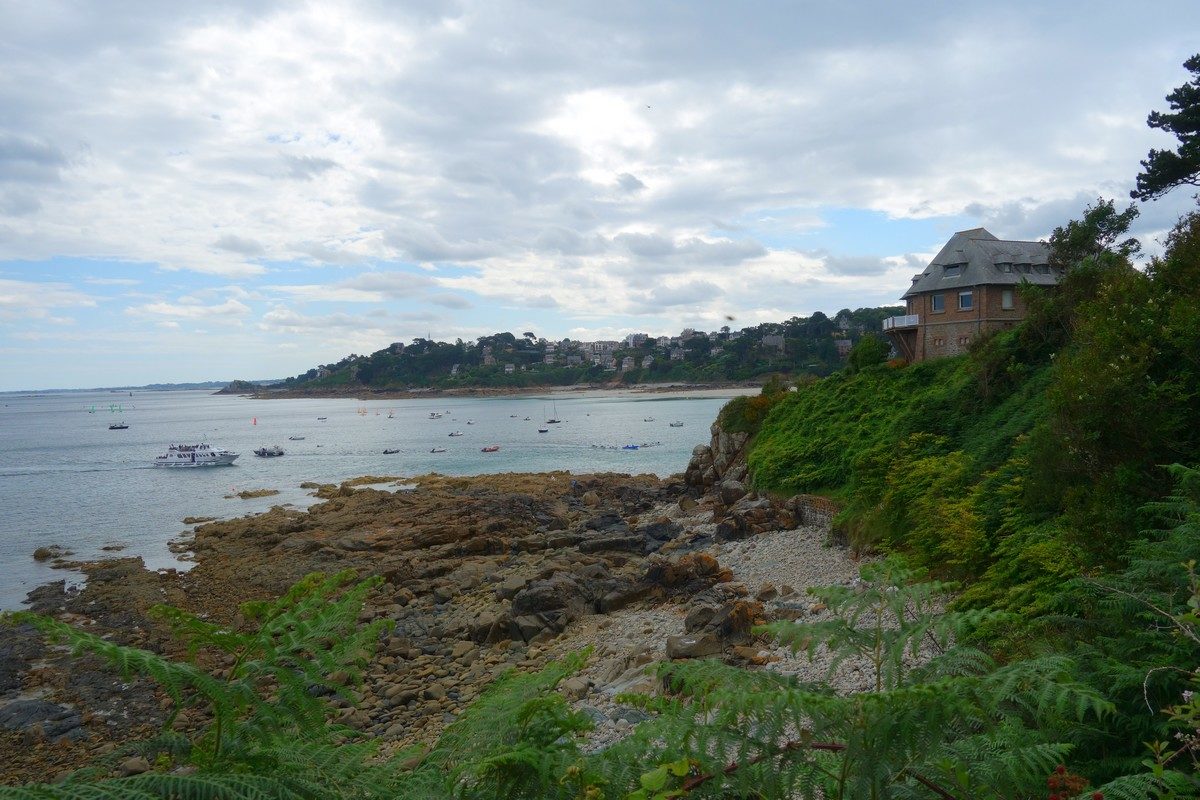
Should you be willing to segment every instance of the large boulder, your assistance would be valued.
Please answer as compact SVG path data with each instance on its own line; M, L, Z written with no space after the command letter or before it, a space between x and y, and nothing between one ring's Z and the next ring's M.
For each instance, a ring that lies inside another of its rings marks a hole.
M648 568L645 579L649 584L660 587L671 594L695 594L716 584L732 581L732 573L729 569L721 567L717 559L707 553L693 552L674 559L655 559Z
M701 658L720 654L723 650L723 645L717 637L710 633L688 634L680 636L667 636L665 650L668 658L675 659Z

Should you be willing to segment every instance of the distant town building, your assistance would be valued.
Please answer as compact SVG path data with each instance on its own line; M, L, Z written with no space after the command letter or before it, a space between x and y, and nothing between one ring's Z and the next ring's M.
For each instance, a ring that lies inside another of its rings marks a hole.
M687 352L681 347L674 347L670 352L670 360L675 361L683 361Z
M852 349L853 343L848 339L835 339L835 345L838 356L843 359L847 357Z
M641 347L649 338L648 334L642 333L631 333L624 339L625 346L632 348Z
M515 365L511 363L506 363L504 366L504 374L513 374L515 371Z
M493 366L497 364L496 359L494 355L489 352L485 352L483 359L483 366Z
M450 372L451 376L458 376L460 369L460 364L457 363L452 365Z
M626 356L621 360L620 371L625 372L635 368L635 360L633 356Z
M783 335L777 334L770 334L762 337L761 344L765 349L774 349L780 353L784 352L785 343Z
M653 355L647 355L642 359L641 366L644 369L651 367L655 360Z
M572 366L581 364L583 359L581 355L577 353L572 353L567 356L566 360L567 364Z
M556 363L558 358L556 354L552 352L547 352L544 356L543 361L545 364L552 365Z
M660 348L666 348L670 346L671 341L670 337L666 336L659 336L656 340L656 346Z

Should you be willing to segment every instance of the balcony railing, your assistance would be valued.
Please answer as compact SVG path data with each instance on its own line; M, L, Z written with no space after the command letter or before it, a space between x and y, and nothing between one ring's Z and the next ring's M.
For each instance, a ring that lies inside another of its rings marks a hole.
M884 331L898 329L915 327L919 325L919 315L914 314L910 315L896 316L884 319L882 325Z

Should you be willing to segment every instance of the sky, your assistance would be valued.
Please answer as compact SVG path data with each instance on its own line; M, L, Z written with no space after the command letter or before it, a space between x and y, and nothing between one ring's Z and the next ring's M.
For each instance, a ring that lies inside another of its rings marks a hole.
M982 225L1003 239L1042 239L1099 197L1125 199L1148 149L1177 144L1144 121L1188 77L1181 63L1199 48L1200 2L1125 2L575 2L83 2L0 0L0 390L282 377L419 336L451 341L504 331L587 340L759 324L824 311L892 304L953 232ZM1150 255L1193 198L1181 191L1143 207L1135 230Z

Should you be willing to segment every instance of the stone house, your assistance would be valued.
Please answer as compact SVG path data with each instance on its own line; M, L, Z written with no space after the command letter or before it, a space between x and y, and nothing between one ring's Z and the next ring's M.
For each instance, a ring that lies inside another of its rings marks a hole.
M1049 247L1045 242L1000 240L982 227L955 233L922 273L913 277L912 284L903 296L907 314L883 320L883 328L899 355L911 362L958 354L965 351L973 340L985 333L1012 327L1026 315L1026 307L1017 289L1021 283L1048 286L1057 285L1060 276L1048 263Z

